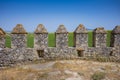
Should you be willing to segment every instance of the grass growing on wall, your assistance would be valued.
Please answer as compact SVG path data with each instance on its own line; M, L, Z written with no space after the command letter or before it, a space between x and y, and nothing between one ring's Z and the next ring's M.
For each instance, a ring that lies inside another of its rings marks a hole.
M34 44L34 34L32 33L28 33L27 36L27 47L33 48ZM48 36L48 46L51 47L55 47L55 40L56 42L55 37L55 33L49 33ZM74 46L74 36L73 32L70 32L68 35L68 44L70 47ZM94 32L90 31L88 33L88 46L91 47L92 47L93 43L93 33ZM11 45L11 39L10 34L7 34L6 37L6 44L5 42L6 47L9 47L10 49ZM107 45L109 48L110 44L111 32L111 31L107 31Z

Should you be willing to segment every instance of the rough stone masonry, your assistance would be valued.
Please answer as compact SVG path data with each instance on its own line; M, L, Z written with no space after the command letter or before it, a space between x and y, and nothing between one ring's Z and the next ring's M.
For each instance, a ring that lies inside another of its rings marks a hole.
M112 30L111 37L110 47L107 47L106 44L107 33L102 26L93 30L93 47L88 47L88 32L84 25L80 24L76 29L74 32L74 47L69 47L68 44L68 32L64 25L60 25L56 31L55 33L56 39L56 46L54 47L48 47L48 33L43 24L39 24L36 29L34 33L34 48L27 48L27 33L22 24L17 24L16 26L11 33L11 48L6 48L5 45L6 33L2 30L4 29L0 28L0 67L3 66L11 66L15 64L19 64L23 63L27 61L30 61L42 59L64 59L69 58L69 59L82 57L86 57L98 55L105 56L111 56L120 57L120 26L117 26Z

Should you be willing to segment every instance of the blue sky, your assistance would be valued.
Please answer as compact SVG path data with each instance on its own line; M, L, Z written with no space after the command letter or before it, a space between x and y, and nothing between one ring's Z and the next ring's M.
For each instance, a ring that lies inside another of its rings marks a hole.
M113 29L116 25L120 25L120 0L0 0L0 27L7 31L11 31L16 25L17 24L23 24L27 32L31 32L35 30L38 24L44 24L44 25L48 31L49 32L55 32L58 27L60 24L64 24L68 31L74 31L79 24L84 24L86 28L93 29L97 27L105 27L105 29L109 29L109 30Z

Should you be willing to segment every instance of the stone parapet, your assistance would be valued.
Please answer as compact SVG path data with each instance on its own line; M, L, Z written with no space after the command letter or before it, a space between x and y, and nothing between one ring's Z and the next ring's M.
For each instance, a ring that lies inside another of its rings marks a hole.
M105 31L103 27L100 27L93 30L93 46L96 47L106 47L106 43L107 35L106 29Z
M111 43L110 41L111 46L109 47L106 46L106 42L107 34L103 27L101 28L96 28L93 32L93 42L94 46L90 47L88 47L88 32L84 25L80 24L76 29L74 32L74 47L69 47L68 44L68 33L64 25L60 25L56 31L55 33L56 41L56 46L54 47L48 47L48 33L44 26L45 25L39 24L37 27L34 33L34 47L32 48L27 48L27 33L24 28L21 24L18 24L13 30L11 34L11 48L6 48L5 46L5 42L6 34L0 27L0 67L5 66L12 66L15 64L21 64L25 62L30 61L42 59L69 59L85 57L94 57L98 56L107 57L111 56L115 57L120 58L120 26L116 26L113 30L111 34Z

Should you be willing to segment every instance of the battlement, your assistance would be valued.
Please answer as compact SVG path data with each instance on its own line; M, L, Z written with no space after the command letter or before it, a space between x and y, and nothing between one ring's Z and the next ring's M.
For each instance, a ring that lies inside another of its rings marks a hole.
M69 47L68 44L68 32L64 25L60 25L56 31L55 34L56 42L56 46L54 47L48 47L48 33L44 25L43 24L39 24L35 30L34 33L34 47L32 48L27 48L26 43L27 45L27 33L22 24L17 24L16 26L11 33L11 48L6 48L5 45L5 39L6 33L0 28L0 65L2 66L13 63L21 61L26 61L40 59L60 58L64 59L65 58L75 58L93 56L97 55L106 56L113 56L120 57L120 26L116 26L112 31L111 36L110 48L106 46L107 32L103 27L100 27L93 30L93 47L88 47L88 32L84 25L82 24L81 24L75 29L74 34L74 47Z

